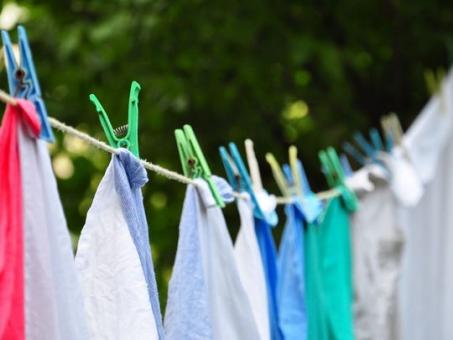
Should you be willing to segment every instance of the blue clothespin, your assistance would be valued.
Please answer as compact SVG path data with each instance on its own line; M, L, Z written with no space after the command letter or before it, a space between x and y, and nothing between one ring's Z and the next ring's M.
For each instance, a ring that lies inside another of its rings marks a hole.
M386 147L386 151L387 153L391 153L393 149L394 145L393 137L391 133L387 131L384 131L385 141Z
M353 138L355 141L362 149L369 158L374 161L376 159L376 155L377 151L373 146L373 145L368 142L365 138L361 132L358 132L354 133Z
M227 177L228 181L233 189L233 190L241 192L241 191L245 191L245 187L244 189L242 185L242 181L240 181L240 176L238 170L235 166L233 161L229 155L228 152L225 147L221 146L219 149L220 154L221 158Z
M297 167L300 175L302 189L305 195L309 195L314 193L313 192L308 181L307 175L303 165L301 161L298 159L297 163Z
M353 158L359 165L364 166L366 163L366 157L359 152L352 144L348 142L344 142L342 146L343 150Z
M34 103L36 109L41 121L41 131L40 138L49 142L54 142L54 137L48 120L46 107L42 98L41 91L34 65L25 29L23 26L18 26L18 34L20 58L19 63L17 63L9 35L7 31L2 31L2 39L5 55L9 89L10 95L14 97L26 99Z
M278 223L278 217L275 211L268 214L264 213L260 206L252 185L251 179L240 154L235 144L233 143L229 143L230 156L224 147L220 147L220 155L226 171L228 179L233 187L239 188L239 190L247 192L250 196L254 209L254 216L261 219L264 219L269 225L274 226ZM239 174L239 181L237 181L236 177L229 161L233 162Z
M383 149L383 143L380 135L377 129L376 128L372 128L369 133L371 141L372 141L374 148L377 151L382 151Z
M353 175L353 171L348 159L346 155L345 154L341 154L340 157L340 161L344 172L346 177L350 177Z

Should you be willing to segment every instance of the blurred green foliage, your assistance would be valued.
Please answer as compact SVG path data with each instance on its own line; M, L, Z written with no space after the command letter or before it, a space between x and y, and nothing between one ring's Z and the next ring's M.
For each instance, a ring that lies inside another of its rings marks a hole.
M365 130L378 124L380 116L393 110L398 113L406 128L429 98L423 75L427 69L448 68L453 56L453 2L417 0L360 1L348 0L328 1L210 0L122 0L112 1L90 0L18 1L28 12L21 20L27 27L37 69L50 115L104 139L96 112L88 100L88 93L95 92L116 125L125 124L127 117L127 104L130 82L135 79L143 86L140 95L140 152L143 157L168 168L181 171L173 134L174 129L190 122L194 128L214 173L223 174L217 147L233 140L240 143L247 137L254 139L256 151L262 161L265 152L271 151L283 162L287 156L287 148L291 143L297 145L313 186L321 190L325 185L319 170L317 151L329 145L339 147L356 129ZM109 161L109 156L56 132L59 141L52 149L61 195L70 229L76 240L98 183ZM150 173L150 183L143 189L158 280L163 302L175 254L178 224L185 187ZM264 181L270 191L277 192L266 164L262 162ZM235 209L229 208L230 221L236 223ZM6 76L2 70L4 82L2 88L6 88Z

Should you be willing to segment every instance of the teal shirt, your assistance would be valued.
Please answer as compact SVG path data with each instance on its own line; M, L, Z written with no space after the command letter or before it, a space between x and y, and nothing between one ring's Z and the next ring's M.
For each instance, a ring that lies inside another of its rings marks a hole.
M336 197L329 202L319 224L309 224L305 230L306 272L306 281L308 316L308 340L354 340L353 330L352 305L353 300L351 264L349 211L343 202L342 197Z

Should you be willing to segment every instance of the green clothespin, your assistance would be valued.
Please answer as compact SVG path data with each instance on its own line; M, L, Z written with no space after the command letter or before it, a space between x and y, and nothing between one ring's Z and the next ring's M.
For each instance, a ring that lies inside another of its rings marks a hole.
M336 151L333 147L328 147L326 151L322 151L318 154L325 170L326 176L328 183L331 188L338 188L340 191L346 206L347 206L350 211L355 211L358 205L358 201L357 197L354 192L350 190L347 186L345 181L346 177L341 166L340 160Z
M191 126L189 125L184 125L183 129L175 129L175 135L176 141L184 175L191 178L201 178L206 181L211 191L216 203L219 207L223 208L225 204L218 190L211 177L212 174Z
M321 150L318 155L322 166L322 170L326 178L328 185L331 189L335 187L335 183L333 175L333 170L332 168L328 157L326 151L322 150Z
M275 180L281 192L284 197L290 197L290 192L288 184L286 179L281 169L283 169L281 167L272 153L267 153L265 157L270 166Z
M327 150L327 156L329 160L334 173L334 182L336 186L341 185L345 183L345 178L346 178L343 171L340 160L336 151L333 147L328 147Z
M138 96L141 88L138 82L133 81L131 85L128 109L128 124L121 126L117 129L113 129L109 119L102 105L94 94L90 94L89 98L96 108L102 126L108 142L112 147L117 148L122 147L127 149L131 152L139 159L138 132Z

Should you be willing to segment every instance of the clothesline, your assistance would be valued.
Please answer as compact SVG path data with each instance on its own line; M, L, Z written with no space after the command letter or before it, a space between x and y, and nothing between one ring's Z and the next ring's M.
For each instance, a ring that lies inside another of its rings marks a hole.
M104 142L93 137L86 133L64 123L53 117L47 117L52 127L62 132L78 138L99 149L112 154L116 154L117 150ZM140 159L141 164L147 169L169 179L185 184L193 184L194 180L181 174L158 165L144 159ZM0 100L11 105L17 105L16 99L0 89ZM318 199L328 199L338 195L338 191L336 189L332 189L323 192L317 193ZM290 197L276 197L277 204L288 204L294 200ZM241 193L233 192L234 196L238 198L244 197Z

